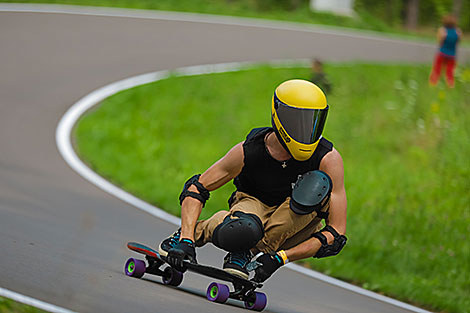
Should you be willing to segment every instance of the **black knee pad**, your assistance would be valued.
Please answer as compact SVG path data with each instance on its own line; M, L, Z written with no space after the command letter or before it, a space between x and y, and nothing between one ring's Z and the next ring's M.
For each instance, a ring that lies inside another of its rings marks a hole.
M231 252L235 252L247 250L252 248L264 237L264 230L263 225L259 217L253 214L249 214L237 211L232 215L227 216L214 230L212 238L212 243L216 246L224 250Z

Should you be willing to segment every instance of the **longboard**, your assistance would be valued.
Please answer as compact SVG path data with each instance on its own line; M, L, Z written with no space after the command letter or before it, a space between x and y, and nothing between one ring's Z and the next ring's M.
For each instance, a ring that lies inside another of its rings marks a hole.
M230 298L243 301L245 305L245 308L257 311L262 311L265 307L267 303L267 298L265 294L254 290L257 288L262 288L262 284L236 276L219 268L201 264L192 263L184 260L187 270L201 275L232 283L234 291L231 291L227 285L213 282L207 288L206 296L209 301L220 303L224 303ZM182 273L169 266L162 270L161 268L164 264L168 264L166 257L159 254L159 252L145 245L134 242L130 242L126 245L130 250L144 255L147 263L143 260L132 258L128 259L125 265L125 274L131 277L140 278L146 273L162 277L163 284L171 286L178 286L182 283L183 277Z

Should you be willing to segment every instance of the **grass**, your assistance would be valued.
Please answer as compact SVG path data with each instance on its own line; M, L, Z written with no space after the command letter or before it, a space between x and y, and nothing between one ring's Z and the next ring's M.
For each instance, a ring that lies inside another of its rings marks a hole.
M456 88L450 90L441 85L435 88L428 87L427 79L430 69L426 66L398 65L340 64L325 66L335 89L328 99L331 107L324 136L334 142L345 162L345 181L348 197L348 244L339 256L318 260L304 260L305 264L328 274L362 286L433 310L453 312L470 312L470 246L467 241L470 230L470 166L468 161L470 126L470 68L458 70ZM256 69L237 72L188 77L174 77L119 93L109 98L80 121L74 133L79 154L93 169L134 194L174 214L179 215L178 195L185 180L194 174L203 171L226 153L231 146L243 140L250 128L270 124L270 98L276 85L289 78L308 78L310 74L307 68L275 69L264 66ZM227 206L226 201L235 187L230 183L214 193L203 211L203 219Z
M0 298L0 313L37 313L46 312L41 310L34 307L22 304L19 303L7 298L1 297Z
M324 12L313 12L309 9L308 1L302 1L300 6L295 9L289 8L285 2L279 1L277 6L270 5L265 1L239 0L235 1L231 0L161 0L157 1L145 0L4 0L0 2L25 3L48 3L77 5L98 6L117 7L137 9L163 10L170 11L191 12L226 15L249 17L289 21L318 24L351 28L398 34L402 36L410 36L414 38L419 37L434 41L436 28L424 27L412 33L400 27L392 27L388 25L382 20L366 12L358 11L356 18L336 15Z

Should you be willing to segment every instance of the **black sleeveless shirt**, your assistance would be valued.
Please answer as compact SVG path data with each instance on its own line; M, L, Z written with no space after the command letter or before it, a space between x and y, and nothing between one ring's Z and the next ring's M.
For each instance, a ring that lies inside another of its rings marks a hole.
M332 150L333 144L322 137L316 149L311 157L305 161L298 161L292 158L284 162L276 160L269 154L265 145L265 135L274 130L270 127L264 127L262 128L256 128L250 131L243 145L244 151L244 166L241 172L234 180L237 190L253 196L268 206L273 206L282 204L291 194L292 190L291 184L296 182L298 176L312 170L318 170L320 162L325 155ZM285 167L281 166L285 163Z

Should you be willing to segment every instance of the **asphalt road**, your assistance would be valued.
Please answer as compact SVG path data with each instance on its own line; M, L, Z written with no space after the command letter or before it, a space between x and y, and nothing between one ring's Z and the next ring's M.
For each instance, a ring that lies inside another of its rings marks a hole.
M210 280L194 274L186 275L182 287L175 289L161 285L158 278L149 277L143 280L130 279L123 274L123 265L126 259L134 254L125 248L127 240L155 244L174 230L174 226L150 216L97 189L69 168L59 154L54 139L57 123L68 107L93 90L112 82L141 73L192 65L239 61L267 61L272 59L320 57L328 61L359 60L429 62L434 52L434 46L404 41L384 40L302 29L288 29L160 19L96 16L76 14L0 12L0 286L72 310L82 312L226 312L242 312L237 302L224 306L207 302L204 291ZM283 269L265 285L264 291L268 294L268 312L400 312L404 310L313 279L288 269ZM211 247L198 250L199 261L220 266L224 254Z

